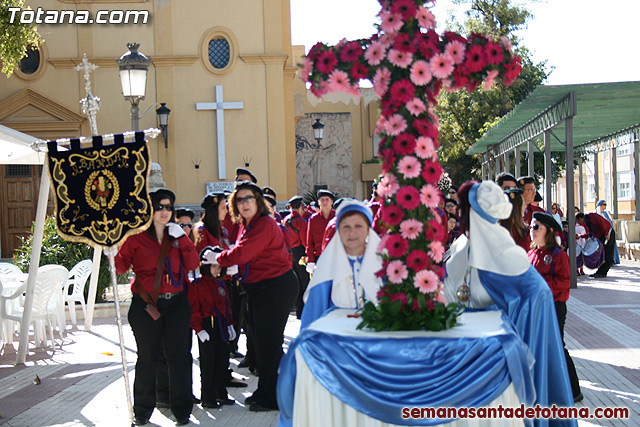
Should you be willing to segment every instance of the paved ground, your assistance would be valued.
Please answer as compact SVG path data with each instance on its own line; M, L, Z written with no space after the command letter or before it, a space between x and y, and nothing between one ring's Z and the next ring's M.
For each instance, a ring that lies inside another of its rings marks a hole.
M114 319L97 319L91 332L68 328L61 351L58 347L52 356L50 348L33 349L29 354L26 366L14 366L16 342L3 346L0 357L0 424L8 426L99 426L128 425L128 417L117 330ZM596 280L585 277L579 278L579 288L572 291L565 334L567 345L576 364L585 400L577 407L624 407L630 409L630 418L614 420L580 420L579 425L640 426L640 262L623 261L623 265L612 268L608 278ZM199 406L195 407L191 419L193 425L212 426L216 425L249 427L260 426L276 426L277 412L251 413L243 406L244 397L255 389L258 380L245 369L239 369L235 365L236 377L248 379L249 388L228 389L238 404L214 410L204 410ZM135 359L135 345L130 328L124 325L126 354L132 382ZM173 426L175 421L168 410L155 410L149 426ZM287 341L297 334L300 322L291 317L286 330ZM199 369L194 368L194 389L199 396ZM41 381L38 385L33 382L37 375ZM197 358L197 344L192 354Z

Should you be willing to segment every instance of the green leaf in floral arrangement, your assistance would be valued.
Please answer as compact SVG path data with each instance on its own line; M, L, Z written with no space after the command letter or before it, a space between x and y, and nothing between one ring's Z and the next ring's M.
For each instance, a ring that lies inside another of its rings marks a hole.
M429 310L427 305L425 296L423 293L419 293L417 297L418 301L418 305L421 311L424 312L428 312Z
M390 304L389 305L389 314L394 317L398 315L400 312L402 308L402 301L398 300L397 300Z
M437 320L433 318L427 318L426 320L425 318L424 326L426 330L435 331L439 331L443 329L443 325Z
M446 321L446 325L445 325L447 329L451 328L455 326L457 322L457 313L451 313L447 319Z

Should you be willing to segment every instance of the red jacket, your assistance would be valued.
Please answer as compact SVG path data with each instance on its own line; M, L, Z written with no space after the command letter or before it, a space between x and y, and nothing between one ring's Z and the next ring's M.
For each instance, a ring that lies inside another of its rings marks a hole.
M191 307L191 327L196 333L203 330L202 324L203 320L212 316L217 317L222 316L228 325L233 324L231 313L227 284L222 280L203 276L195 280L189 287L188 297Z
M588 231L600 240L607 239L609 232L612 228L611 223L602 216L596 213L589 213L585 215L586 221L585 225L587 226Z
M136 277L145 291L151 295L153 291L153 285L156 272L161 245L149 232L146 231L129 237L122 246L115 258L116 273L124 275L132 265ZM199 264L199 257L194 245L188 237L184 235L178 239L165 235L165 238L173 239L167 257L170 263L172 276L176 283L180 283L182 274L182 283L188 280L188 271L196 269ZM183 286L176 287L172 284L165 265L163 276L160 287L159 293L174 293L182 290ZM132 292L137 293L134 287L132 281ZM181 268L181 258L182 260L182 272Z
M276 221L268 215L256 215L247 226L241 221L238 230L238 236L233 249L226 250L221 253L218 259L219 264L223 267L234 265L239 265L240 281L244 283L252 283L280 276L292 269L292 259L286 245L283 233Z
M333 217L328 223L326 227L324 232L323 237L321 248L322 251L324 251L326 247L331 240L334 236L336 232L336 217Z
M546 213L543 209L538 206L530 204L526 207L524 214L524 221L527 226L530 226L533 217L533 213L536 212L541 212Z
M517 245L521 247L526 251L529 252L531 249L531 237L529 232L527 232L521 237L520 238L517 234L513 233L511 235Z
M321 211L316 213L309 219L307 235L307 239L306 254L308 258L308 262L315 262L322 252L322 243L325 229L328 223L335 215L335 210L331 209L328 218L325 218Z
M291 245L292 249L301 245L306 248L307 242L307 221L301 216L297 212L293 212L288 215L284 219L283 223L289 231L292 239Z
M550 287L555 301L565 302L568 300L570 292L570 267L568 254L557 247L552 250L545 250L540 248L532 249L528 252L528 256L531 263L542 276Z

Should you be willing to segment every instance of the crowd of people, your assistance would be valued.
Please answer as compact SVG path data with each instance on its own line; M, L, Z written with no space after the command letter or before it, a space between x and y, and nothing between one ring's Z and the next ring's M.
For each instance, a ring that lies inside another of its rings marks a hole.
M187 424L194 403L201 403L203 408L215 408L236 403L227 393L227 387L247 387L233 376L229 361L233 357L259 377L258 388L245 401L250 411L277 411L276 385L286 322L293 309L304 328L333 308L362 308L365 301L376 302L377 292L385 283L378 274L383 263L377 247L386 230L383 217L382 200L375 191L368 202L338 197L328 189L318 190L315 206L296 195L288 200L289 213L278 213L275 190L257 185L257 178L247 169L237 168L234 191L210 193L200 203L204 213L197 222L195 213L188 209L174 210L176 198L171 190L161 189L152 193L153 223L145 232L127 238L115 258L118 274L133 269L133 299L128 315L138 349L134 387L135 424L146 425L155 407L170 408L179 425ZM545 284L555 310L540 314L539 325L553 329L559 348L546 348L532 337L525 339L535 356L543 357L546 363L537 364L539 387L553 389L558 375L566 377L574 402L582 400L576 369L563 341L570 286L570 262L566 251L569 231L561 209L555 202L548 213L538 206L540 198L533 178L501 173L494 182L470 183L447 188L434 212L447 232L437 237L448 251L445 259L444 300L460 302L475 310L498 306L522 328L534 321L510 310L508 292L485 283L491 275L509 277L515 287L510 291L531 297L532 282ZM576 242L583 246L588 238L599 239L606 254L594 277L605 277L615 258L615 235L609 218L598 213L576 213ZM192 344L194 331L199 349L201 382L200 399L192 391ZM248 340L246 356L238 352L238 339L243 332ZM549 391L547 403L571 404L554 394ZM465 302L459 299L460 282L469 286ZM530 288L526 291L517 288L525 276ZM597 208L605 213L606 202L600 202Z

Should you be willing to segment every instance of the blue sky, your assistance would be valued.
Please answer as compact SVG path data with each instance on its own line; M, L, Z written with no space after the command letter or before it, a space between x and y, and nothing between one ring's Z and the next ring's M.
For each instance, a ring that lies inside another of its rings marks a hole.
M547 60L555 69L545 84L567 84L630 81L640 80L640 32L637 20L640 15L640 0L608 0L604 2L593 0L544 0L534 3L528 1L526 7L535 15L526 28L517 34L532 53L535 61ZM317 41L334 44L342 38L352 39L370 36L374 31L373 25L380 7L377 0L291 0L292 30L292 41L294 45L302 44L308 49ZM449 10L454 10L463 17L465 6L453 6L450 0L439 0L432 10L438 19L438 29L442 31Z

